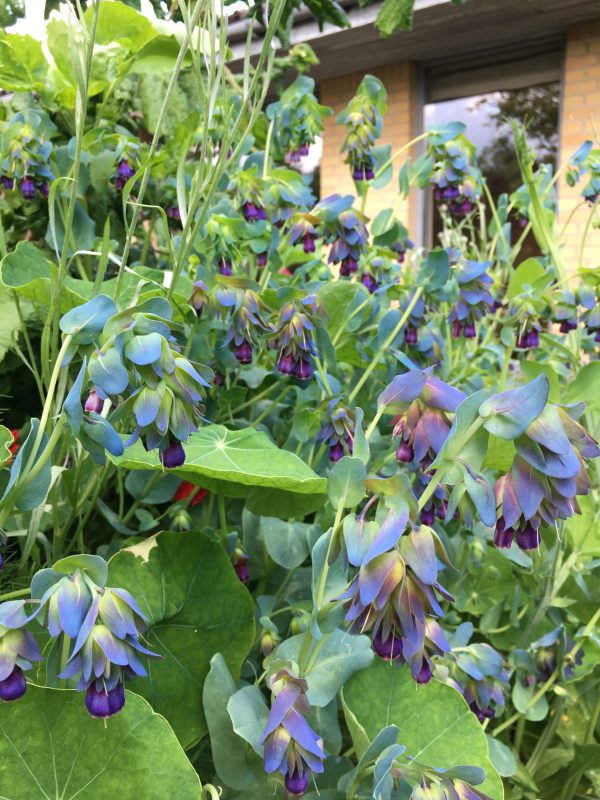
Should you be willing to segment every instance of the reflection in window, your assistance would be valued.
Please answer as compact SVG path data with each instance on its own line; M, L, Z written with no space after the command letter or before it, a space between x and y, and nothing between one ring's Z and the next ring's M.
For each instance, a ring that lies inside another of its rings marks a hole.
M556 167L559 139L558 130L560 83L555 82L546 84L508 91L502 91L427 104L425 108L425 127L461 120L467 127L464 135L476 146L479 166L488 183L492 196L496 199L503 193L510 194L521 185L521 177L513 146L511 131L506 119L515 119L527 123L529 141L538 154L538 166L543 163L551 165L553 172ZM442 229L442 221L437 209L431 208L429 228L432 240L436 244ZM531 233L525 241L522 253L524 258L538 253L536 244ZM513 215L513 240L521 233L518 213Z

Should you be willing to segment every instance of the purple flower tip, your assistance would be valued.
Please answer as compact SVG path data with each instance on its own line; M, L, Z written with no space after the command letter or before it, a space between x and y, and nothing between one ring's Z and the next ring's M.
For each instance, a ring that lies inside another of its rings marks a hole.
M288 792L293 796L299 796L305 793L308 786L309 777L308 772L304 772L301 776L296 768L292 773L286 773L285 780L285 785Z
M476 329L475 324L471 322L472 323L465 324L463 334L465 339L472 339L476 338Z
M85 700L86 707L91 716L97 718L107 718L120 712L124 706L125 702L125 692L123 684L119 681L113 689L107 690L104 688L97 690L95 681L87 688Z
M245 339L240 345L235 348L234 354L240 364L244 365L252 363L252 347L250 343Z
M262 253L258 254L256 258L256 262L258 267L262 267L266 266L268 259L268 255L267 251Z
M512 528L506 529L504 519L502 516L497 521L493 540L496 547L501 548L510 548L512 544L514 532Z
M402 641L400 638L392 633L387 640L383 641L379 631L373 638L373 648L377 654L383 659L388 661L395 660L401 657L403 648Z
M230 260L223 258L219 261L219 265L218 267L220 274L227 276L232 276L232 263Z
M134 174L134 170L129 163L128 159L123 159L119 161L117 171L120 178L126 181L131 178Z
M2 177L2 183L5 189L9 191L14 189L15 182L14 178L5 175L3 176Z
M337 442L329 448L329 457L330 461L335 462L339 461L344 455L344 448L342 442Z
M361 281L371 294L375 292L379 285L377 280L369 273L366 272L361 275Z
M101 413L103 408L104 402L100 397L94 389L89 394L85 402L84 406L84 410L89 413L91 412L99 414Z
M431 669L427 661L423 661L422 667L421 668L417 675L413 675L416 682L422 685L427 684L431 680L432 676Z
M296 376L301 380L307 380L311 378L313 373L312 365L308 359L300 358L296 363L294 371Z
M242 583L248 583L250 577L248 565L248 558L245 556L239 556L234 563L234 568L237 575L239 579Z
M435 513L432 507L429 509L423 509L420 515L420 520L423 525L430 526L434 524L435 518Z
M21 184L21 194L24 199L33 199L35 196L35 185L34 180L30 177L23 177Z
M396 457L399 462L408 463L412 462L414 458L414 452L413 447L409 444L405 442L401 442L399 446L396 451Z
M286 355L282 354L279 359L278 363L278 367L279 371L283 374L295 374L296 366L293 357L290 355Z
M314 235L308 232L303 235L302 239L303 245L303 249L305 253L314 253L316 248Z
M163 465L168 468L174 468L182 465L185 460L185 452L181 442L176 441L170 444L163 450L160 453L160 459Z
M0 699L6 702L18 700L25 694L27 686L25 678L22 670L19 666L15 665L9 676L0 682Z
M456 320L453 325L452 334L453 339L459 339L462 334L462 326L460 322L461 321Z
M48 198L49 194L49 192L48 185L46 181L42 181L39 185L39 189L40 193L44 198Z
M405 343L408 344L413 345L417 344L418 338L418 329L410 325L407 325L404 333Z
M520 548L524 550L536 550L540 543L540 538L539 529L535 527L528 521L523 530L517 530L516 537L517 543Z

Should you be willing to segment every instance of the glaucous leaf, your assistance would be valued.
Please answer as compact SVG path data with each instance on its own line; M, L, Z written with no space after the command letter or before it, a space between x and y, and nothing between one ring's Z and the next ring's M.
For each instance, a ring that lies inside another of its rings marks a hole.
M463 698L455 689L434 680L425 685L417 685L406 667L397 668L378 658L369 668L355 675L343 688L342 693L347 718L359 757L364 751L367 741L372 741L383 726L397 725L401 731L397 741L406 747L406 754L423 764L448 769L458 764L480 767L486 772L486 780L479 788L495 800L503 800L502 782L490 761L485 733Z
M532 381L524 386L494 395L483 402L479 408L479 415L484 418L484 427L491 433L499 438L513 440L522 434L533 420L537 418L547 403L549 391L549 381L546 375L540 375Z
M167 717L184 748L192 747L207 731L202 702L202 691L212 655L220 651L233 675L237 676L254 638L254 607L250 594L236 576L229 558L221 546L197 532L164 532L130 548L121 550L110 560L108 584L128 589L137 599L140 609L148 619L149 629L146 637L152 650L164 656L160 661L152 662L148 677L133 680L130 686L152 703L153 709Z

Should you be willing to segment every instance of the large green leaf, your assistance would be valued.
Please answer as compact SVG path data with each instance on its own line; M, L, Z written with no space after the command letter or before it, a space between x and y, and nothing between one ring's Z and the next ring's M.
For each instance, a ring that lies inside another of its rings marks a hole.
M327 481L316 474L295 454L278 448L264 432L251 429L231 431L220 425L210 425L191 435L185 445L186 461L181 467L173 469L173 473L200 486L229 497L247 498L247 506L254 514L299 518L323 505L326 498ZM139 442L126 449L124 456L111 458L115 463L128 469L164 470L156 452L147 453Z
M255 629L253 604L250 594L236 576L228 556L219 544L196 532L177 533L164 532L136 546L119 551L109 562L109 585L128 589L138 601L141 610L150 622L147 637L151 648L164 657L159 661L153 660L148 665L148 677L132 680L131 687L147 699L157 711L167 718L184 747L189 748L207 732L202 703L203 684L210 667L210 659L216 652L221 652L230 671L237 677L253 641Z
M371 667L353 676L343 689L344 706L357 751L360 756L367 740L372 741L382 728L395 723L400 729L399 742L406 747L406 754L427 765L440 768L449 768L460 765L477 766L485 770L487 778L480 788L495 800L503 800L502 782L489 759L486 737L480 724L460 694L450 687L434 680L423 686L416 684L407 668L397 668L381 660L376 660Z
M41 43L29 35L9 34L2 31L0 35L0 81L4 90L27 91L41 90L44 85L44 80L48 69L48 65L42 49Z
M165 800L201 800L201 787L198 777L165 719L154 712L145 700L128 690L124 710L106 723L90 717L85 708L83 694L74 691L43 688L30 685L24 697L17 702L3 705L0 717L0 796L6 800L74 800Z

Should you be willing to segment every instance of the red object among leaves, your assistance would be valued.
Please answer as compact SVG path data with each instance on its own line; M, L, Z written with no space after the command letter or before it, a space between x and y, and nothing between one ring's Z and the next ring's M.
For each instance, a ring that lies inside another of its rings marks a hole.
M18 451L20 446L18 440L20 433L20 429L11 429L10 431L13 438L13 443L8 447L13 457ZM9 464L12 460L12 457L5 463Z
M173 502L186 499L193 493L193 495L189 503L189 507L194 507L202 502L208 493L208 490L196 487L196 485L188 481L183 481L178 488L173 497Z

